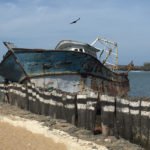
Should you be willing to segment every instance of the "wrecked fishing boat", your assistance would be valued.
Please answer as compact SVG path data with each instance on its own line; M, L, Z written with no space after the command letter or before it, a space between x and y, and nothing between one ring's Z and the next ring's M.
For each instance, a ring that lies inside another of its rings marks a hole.
M117 43L109 41L105 39L101 38L97 38L92 44L88 44L80 42L75 41L67 40L60 41L57 45L55 49L48 50L42 49L17 48L14 44L8 42L4 42L4 44L8 49L8 51L0 64L0 75L4 77L7 82L13 82L24 83L31 82L35 84L35 86L43 88L48 90L55 89L71 93L87 93L91 91L97 92L101 94L116 95L126 95L129 89L129 85L128 76L126 73L120 73L116 71L117 65L112 64L107 61L112 54L114 54L117 62L118 55L112 51L115 48L117 48ZM98 41L107 45L107 50L97 48L93 45Z

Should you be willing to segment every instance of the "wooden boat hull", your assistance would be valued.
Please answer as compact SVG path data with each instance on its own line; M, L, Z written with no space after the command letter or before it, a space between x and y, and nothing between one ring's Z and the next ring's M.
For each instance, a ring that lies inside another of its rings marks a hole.
M112 71L105 66L99 61L94 57L88 54L73 51L57 50L22 49L14 50L14 54L10 51L7 53L0 65L0 74L7 80L13 82L21 82L19 83L25 82L29 80L33 82L39 86L46 88L57 88L61 90L65 90L72 93L84 91L89 90L98 91L101 93L106 93L110 95L126 95L128 91L129 87L129 82L126 74L119 74Z

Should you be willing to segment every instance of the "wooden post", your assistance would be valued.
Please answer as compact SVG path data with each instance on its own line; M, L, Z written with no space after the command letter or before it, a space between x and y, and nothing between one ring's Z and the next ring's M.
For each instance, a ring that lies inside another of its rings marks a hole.
M115 105L114 101L115 103L115 97L104 95L103 94L100 98L101 104L102 109L101 110L102 129L102 133L104 136L108 136L113 134L112 131L113 133L114 125L114 118L115 108L114 103Z

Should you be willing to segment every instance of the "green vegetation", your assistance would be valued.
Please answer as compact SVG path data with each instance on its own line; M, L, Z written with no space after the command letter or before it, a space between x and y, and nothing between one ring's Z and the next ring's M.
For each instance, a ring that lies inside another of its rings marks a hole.
M146 62L145 64L144 62L143 69L143 70L148 71L150 71L150 62Z
M144 66L140 66L132 65L132 67L129 66L131 65L120 65L118 66L119 70L128 71L132 70L141 71L139 70L143 71L141 70L146 71L150 71L150 62L146 62L142 65Z

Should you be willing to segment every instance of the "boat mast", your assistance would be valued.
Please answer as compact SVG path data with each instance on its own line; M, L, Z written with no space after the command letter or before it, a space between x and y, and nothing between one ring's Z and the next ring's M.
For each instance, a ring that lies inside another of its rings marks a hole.
M103 50L106 54L106 56L104 60L103 59L103 64L105 64L105 63L112 66L112 69L118 69L118 46L116 42L111 41L104 38L97 37L91 44L93 46L98 42L107 48L103 49ZM114 57L115 61L113 62L109 62L107 61L109 57L110 56ZM113 51L114 50L116 51Z

